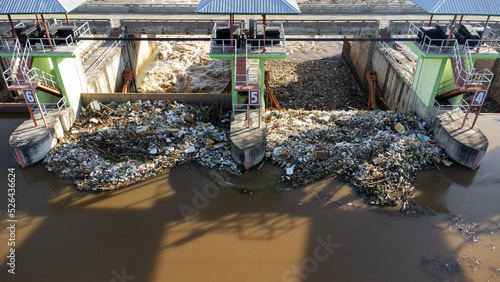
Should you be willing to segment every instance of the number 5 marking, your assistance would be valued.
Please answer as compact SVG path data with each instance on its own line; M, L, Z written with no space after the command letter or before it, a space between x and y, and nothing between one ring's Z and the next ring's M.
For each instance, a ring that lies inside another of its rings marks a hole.
M257 105L259 104L259 100L260 96L259 98L260 91L250 91L250 103L248 104L253 105Z

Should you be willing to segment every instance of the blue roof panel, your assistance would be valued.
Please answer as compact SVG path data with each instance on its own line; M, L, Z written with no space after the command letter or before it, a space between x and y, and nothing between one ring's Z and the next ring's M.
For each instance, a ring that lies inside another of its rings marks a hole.
M88 0L0 0L0 14L56 14L67 13L71 11L82 4Z
M300 10L295 0L201 0L195 12L203 14L299 14Z
M487 15L496 16L500 15L500 0L431 0L412 0L415 4L419 6L426 11L431 14L456 15Z

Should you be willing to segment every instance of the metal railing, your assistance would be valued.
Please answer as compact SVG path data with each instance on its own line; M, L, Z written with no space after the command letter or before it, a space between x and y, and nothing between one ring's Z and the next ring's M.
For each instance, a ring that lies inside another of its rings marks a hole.
M235 71L234 78L235 84L242 85L240 84L245 84L248 89L252 83L259 83L260 86L261 77L261 73L258 64L248 64L249 60L247 56L245 59L247 63L246 66L246 70L245 74L237 74L236 71ZM237 69L237 60L235 55L235 70Z
M282 55L286 54L286 38L282 22L271 22L267 23L266 27L277 27L279 31L279 38L277 39L270 38L262 39L246 39L246 51L247 55L252 54L252 55L257 54L263 54ZM259 20L258 23L262 23Z
M459 104L455 105L445 104L440 103L436 100L434 100L433 108L435 117L436 116L438 116L444 113L452 111L459 110L463 112L466 112L469 106L469 104L462 98Z
M464 47L466 50L467 48L466 52L471 53L482 55L490 55L499 56L500 54L500 38L496 38L492 39L474 40L471 39L467 40Z
M393 4L389 5L377 4L337 4L333 5L325 4L298 4L303 14L308 13L312 13L316 14L321 13L346 13L357 14L361 13L372 14L398 14L402 13L409 14L425 14L425 11L413 4ZM134 12L153 13L194 13L198 4L152 4L136 3L132 0L124 0L117 3L109 4L91 3L86 3L75 9L72 13L91 13L96 11L110 13Z
M402 53L403 53L409 60L417 62L419 58L418 56L405 42L401 42L395 41L395 45L396 43L398 47L401 48ZM405 36L403 35L395 35L391 37L398 38L405 38Z
M426 35L414 24L410 22L410 27L408 33L408 38L413 38L418 39L413 42L426 54L452 54L453 52L452 46L458 41L455 39L433 39Z
M436 92L436 96L450 92L455 90L463 92L473 92L477 90L488 90L493 80L493 74L490 70L486 69L479 71L474 67L473 54L490 55L499 55L498 51L500 48L500 41L492 31L487 39L479 40L466 40L464 45L459 45L458 41L454 39L431 39L427 36L414 24L410 22L410 26L407 37L418 39L413 42L426 54L447 54L452 61L453 73L453 78L440 83ZM435 100L434 107L437 116L443 112L459 109L465 112L469 105L462 99L459 105L453 105L441 104ZM436 45L436 42L441 42L438 47L430 46L432 44ZM446 41L446 45L442 44Z
M25 47L21 52L21 46L17 38L13 47L12 48L12 56L10 62L9 68L6 69L3 73L3 78L7 86L18 85L16 86L21 87L21 84L28 83L29 81L29 76L26 74L27 56L29 53L29 49Z
M42 119L45 125L46 127L47 125L45 115L47 115L50 109L51 110L58 110L59 114L59 117L63 115L62 111L67 109L66 105L66 101L65 97L60 98L56 103L31 103L27 104L32 114L32 118L35 124L35 126L37 126L37 122L36 121L40 118Z
M282 55L286 54L286 40L283 25L280 21L276 23L268 23L266 27L278 27L280 35L278 39L269 38L263 39L245 39L245 51L247 55ZM229 27L229 24L225 22L220 23L216 22L213 26L211 34L210 45L211 47L210 54L232 54L236 52L237 47L237 39L233 39L217 38L217 27Z
M260 88L261 74L259 64L259 60L253 60L248 58L248 49L246 49L245 58L245 74L237 74L238 63L238 59L237 48L234 51L234 84L237 85L245 84L249 90L248 93L248 99L245 104L238 104L238 96L236 96L236 101L232 100L232 113L233 119L235 116L235 112L246 112L247 127L252 127L252 120L253 112L257 112L258 124L259 129L263 123L262 119L261 110L262 100L261 102L259 96L259 105L251 105L250 102L250 87L249 87L251 83L257 83L260 95ZM243 80L239 80L240 77L243 77ZM259 109L255 109L256 106Z
M5 37L1 37L0 35L0 51L3 52L7 52L9 53L14 52L17 38Z
M286 55L286 42L285 37L281 39L246 39L246 49L248 54L255 55ZM268 43L271 42L271 44Z
M410 22L410 24L407 35L408 38L412 38L419 39L413 42L426 54L457 54L456 50L450 50L455 44L459 46L456 39L432 39L428 36L424 34L416 24ZM461 55L469 54L469 57L471 54L490 55L500 56L500 37L496 35L493 31L489 31L488 36L482 40L478 39L467 39L463 48L467 50L458 50ZM475 23L474 27L484 27L479 23Z
M227 39L217 38L217 27L221 25L228 26L228 24L226 23L214 23L211 34L210 41L210 54L232 54L236 53L237 44L237 40L235 39Z
M51 52L70 53L76 49L76 43L74 37L70 35L65 38L49 38L51 39L43 38L28 38L26 42L27 47L30 49L31 53L40 52L44 53L45 52Z
M395 66L399 66L399 68L405 71L410 75L405 75L399 71L405 81L406 81L410 86L413 80L413 75L415 72L415 70L411 68L406 64L401 63L393 52L396 52L384 41L378 41L376 44L379 49L391 63L391 65ZM410 51L407 52L411 55L411 53L416 56L416 57L415 61L417 61L419 57L415 55L413 51L407 47ZM404 45L406 44L401 44Z
M436 93L438 95L446 93L451 91L457 88L457 86L454 78L452 78L450 79L440 83L438 87L438 89Z
M56 77L50 74L39 69L28 66L28 62L31 55L30 54L31 48L28 42L24 47L22 52L21 50L21 46L18 40L16 40L13 55L10 64L9 68L3 72L3 77L5 82L8 87L10 86L17 85L19 89L24 85L29 84L31 88L35 88L34 82L42 83L50 87L54 88L58 88L58 84L56 80Z
M122 45L122 41L115 40L102 54L97 60L93 62L85 72L86 77L89 78L93 76L107 60L114 52L116 48ZM120 34L119 39L123 36Z
M69 53L74 51L77 47L78 37L91 37L92 35L87 21L79 27L74 31L74 36L70 35L64 38L27 38L25 45L29 48L29 53L44 52L60 52L64 53L67 52ZM13 38L4 38L0 37L0 48L2 51L13 52L15 51L14 47L17 39ZM16 26L24 26L24 22L22 22Z
M471 74L469 74L469 80L474 83L478 83L484 85L484 86L487 90L491 84L492 83L494 74L486 68L478 72L475 72ZM476 86L474 89L478 89Z
M93 41L84 49L80 52L80 56L82 63L85 63L92 55L95 51L99 49L104 42L105 41L100 40L96 40L94 41ZM111 35L111 30L109 30L106 34L105 36L99 36L102 37L109 37L110 33Z
M57 101L59 102L53 103L40 103L40 104L42 107L44 113L47 114L48 112L48 110L56 109L58 110L60 115L62 115L62 111L67 109L66 104L66 98L63 96L62 98Z
M453 47L454 52L452 59L454 62L454 78L445 81L439 84L436 95L440 95L452 91L458 88L462 89L465 88L470 92L473 90L484 89L488 89L493 79L493 73L487 69L484 69L478 72L474 67L471 53L468 48L460 48L457 42Z
M86 22L83 24L74 31L74 34L76 38L86 36L90 36L92 35L90 29L88 22Z
M27 74L29 78L29 79L32 83L33 81L38 82L50 87L58 89L58 84L55 76L41 70L37 68L31 68Z

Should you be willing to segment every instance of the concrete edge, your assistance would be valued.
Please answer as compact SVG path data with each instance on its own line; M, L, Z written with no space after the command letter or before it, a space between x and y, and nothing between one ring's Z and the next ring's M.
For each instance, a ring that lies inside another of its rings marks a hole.
M85 107L94 99L103 103L107 104L111 102L122 103L129 101L133 101L140 100L144 101L149 100L167 100L171 102L177 101L181 103L200 104L204 106L210 106L216 101L221 105L224 110L231 110L232 106L231 101L231 93L82 93L82 106Z
M29 113L29 111L27 105L23 103L0 103L0 113Z

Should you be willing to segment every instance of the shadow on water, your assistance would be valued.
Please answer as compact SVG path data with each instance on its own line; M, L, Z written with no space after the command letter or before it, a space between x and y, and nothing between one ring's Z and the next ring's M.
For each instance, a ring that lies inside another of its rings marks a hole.
M424 170L417 173L417 182L415 183L416 191L416 195L415 199L418 204L429 210L439 213L450 213L446 205L446 196L449 189L452 184L455 183L461 186L466 187L470 186L472 183L477 171L473 171L459 165L455 165L452 167L442 167L439 169L434 169Z
M500 166L498 160L498 156L500 156L500 147L496 147L488 150L479 169L475 171L469 169L458 164L454 164L450 167L441 167L440 170L435 169L421 171L417 173L417 180L415 185L416 189L416 202L428 210L438 213L450 213L446 205L451 203L448 198L449 192L452 188L463 189L469 189L476 193L483 194L483 197L500 197L500 190L495 188L496 192L489 189L481 189L487 186L497 185L500 184Z
M451 244L445 240L448 235L440 227L445 219L438 216L405 217L396 210L368 207L348 186L340 184L332 179L319 182L299 190L286 191L274 183L283 169L267 164L259 171L252 171L240 177L231 176L193 164L178 166L167 173L120 190L111 192L80 192L65 184L41 165L22 170L16 165L13 158L4 158L0 165L3 171L16 166L16 196L18 224L16 230L16 276L8 275L6 267L8 251L5 241L8 235L5 226L6 213L4 207L0 211L2 244L0 248L0 281L402 281L466 281L463 271L454 258L467 242ZM0 151L3 156L11 156L6 138L1 138ZM6 132L15 127L10 120L1 131ZM0 181L6 183L6 173L1 173ZM253 190L253 194L241 193L240 189ZM6 203L6 194L1 194L2 203Z

